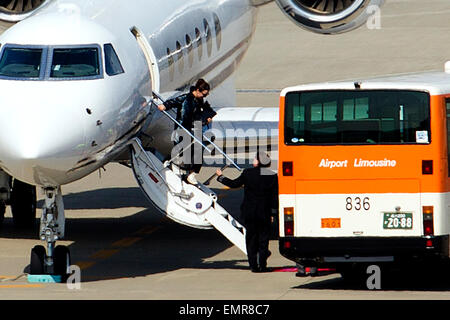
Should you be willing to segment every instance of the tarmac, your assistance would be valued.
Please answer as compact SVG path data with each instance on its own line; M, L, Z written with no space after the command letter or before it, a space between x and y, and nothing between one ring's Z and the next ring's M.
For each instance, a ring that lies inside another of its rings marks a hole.
M180 225L159 214L149 203L139 188L130 169L112 162L102 170L62 188L66 212L66 239L57 243L69 246L72 256L72 263L81 269L81 286L49 283L29 283L26 278L31 247L41 243L35 231L16 230L13 226L9 208L0 235L0 300L194 300L198 301L215 300L296 300L450 300L450 282L446 273L426 272L415 273L399 271L394 280L383 282L380 290L371 290L345 282L339 274L302 278L295 277L295 264L279 255L277 239L271 240L269 266L278 271L267 273L250 273L245 255L215 230L199 230ZM443 70L445 61L450 60L449 23L450 5L449 0L389 0L382 9L380 29L370 30L364 26L348 34L329 36L313 34L299 28L289 21L273 3L261 8L255 35L237 74L238 106L256 106L273 107L278 105L278 91L285 87L304 83L363 78L388 74L435 70ZM212 186L218 193L221 204L232 213L238 212L243 190L227 190L215 181ZM208 177L214 168L204 168L199 180ZM228 168L226 174L232 176L237 173Z

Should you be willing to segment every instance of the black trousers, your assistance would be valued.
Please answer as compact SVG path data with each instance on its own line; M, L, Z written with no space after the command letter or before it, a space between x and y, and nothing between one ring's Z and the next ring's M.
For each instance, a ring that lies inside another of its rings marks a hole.
M257 220L253 221L246 222L246 239L247 255L249 263L250 268L255 269L259 267L262 268L266 268L267 264L267 259L269 255L269 251L268 249L269 245L270 231L270 221Z

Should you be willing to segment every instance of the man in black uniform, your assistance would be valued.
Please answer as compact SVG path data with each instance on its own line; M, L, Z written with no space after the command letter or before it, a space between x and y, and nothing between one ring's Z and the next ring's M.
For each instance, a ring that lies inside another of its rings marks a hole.
M271 253L268 249L270 236L272 208L278 208L278 176L266 168L270 166L270 158L265 152L258 152L253 162L253 168L245 169L239 177L234 180L224 177L221 169L217 169L218 181L231 188L237 188L244 185L244 198L241 207L241 215L243 224L246 229L246 243L248 260L252 272L263 272L268 271L267 266L267 259Z

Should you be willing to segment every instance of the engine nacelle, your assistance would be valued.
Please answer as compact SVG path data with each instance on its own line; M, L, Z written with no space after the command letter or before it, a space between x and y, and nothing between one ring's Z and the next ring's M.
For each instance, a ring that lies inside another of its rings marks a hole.
M279 6L288 17L299 26L313 32L324 34L334 34L346 32L354 29L365 23L376 11L384 2L384 0L275 0Z
M12 22L12 23L20 21L28 17L37 10L50 2L50 0L0 0L0 21Z

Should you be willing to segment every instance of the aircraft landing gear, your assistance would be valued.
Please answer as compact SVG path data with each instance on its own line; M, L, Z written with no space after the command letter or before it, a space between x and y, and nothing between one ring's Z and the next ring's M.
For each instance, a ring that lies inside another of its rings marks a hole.
M64 237L64 231L65 221L63 201L60 187L44 188L45 200L40 225L40 238L47 243L47 250L41 245L36 246L31 250L30 267L30 274L34 275L39 274L47 274L61 276L63 281L69 275L70 259L70 254L69 249L65 246L55 246L56 242Z

